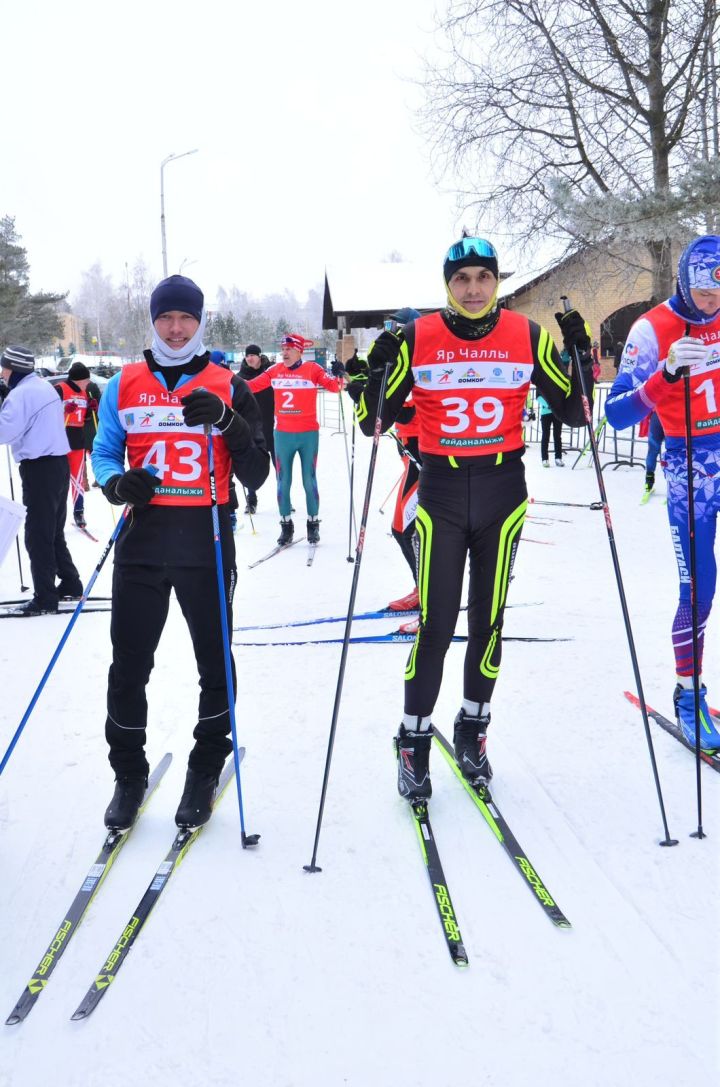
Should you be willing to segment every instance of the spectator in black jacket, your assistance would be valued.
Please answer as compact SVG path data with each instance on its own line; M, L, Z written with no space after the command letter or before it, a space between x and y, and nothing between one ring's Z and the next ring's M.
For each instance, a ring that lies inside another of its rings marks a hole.
M274 393L272 387L254 394L261 414L263 431L267 448L275 466L274 435ZM248 381L267 370L271 363L268 357L262 353L260 346L250 343L245 350L245 356L239 372L241 377ZM257 492L247 489L247 498L246 513L255 514L257 507Z

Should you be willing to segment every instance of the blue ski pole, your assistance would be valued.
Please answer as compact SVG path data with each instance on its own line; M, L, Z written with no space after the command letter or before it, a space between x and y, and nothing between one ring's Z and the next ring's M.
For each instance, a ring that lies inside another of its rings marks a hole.
M26 710L18 727L0 763L0 775L1 775L25 727L45 685L64 647L86 601L109 554L125 523L130 506L126 506L111 536L102 553L94 571L75 609L55 651Z
M219 606L221 621L228 706L231 729L241 831L242 848L246 848L258 844L260 834L248 835L245 830L240 764L235 715L235 700L226 595L222 555L215 472L213 441L210 425L206 425L205 429L210 483L211 508L218 589Z

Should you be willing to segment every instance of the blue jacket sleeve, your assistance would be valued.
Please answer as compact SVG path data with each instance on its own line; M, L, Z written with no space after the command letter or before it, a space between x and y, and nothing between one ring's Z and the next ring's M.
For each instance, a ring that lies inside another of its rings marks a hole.
M97 481L102 488L113 475L123 474L125 470L125 458L126 436L118 415L118 394L120 374L116 374L109 382L101 399L99 408L98 431L93 445L92 460L93 471Z

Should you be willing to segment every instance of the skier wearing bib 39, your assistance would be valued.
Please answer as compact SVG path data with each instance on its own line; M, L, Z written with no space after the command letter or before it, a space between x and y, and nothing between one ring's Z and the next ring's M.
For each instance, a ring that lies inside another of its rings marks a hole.
M500 667L504 605L528 501L523 465L522 414L531 380L563 422L576 427L584 425L581 393L574 367L571 379L566 375L550 333L523 315L498 307L498 259L494 247L484 239L465 236L448 250L443 266L448 308L410 322L397 334L384 330L369 352L369 383L357 407L359 425L367 436L373 433L383 373L388 366L388 381L382 411L382 429L389 428L410 393L415 405L422 465L415 525L420 544L418 567L420 628L405 671L405 712L396 738L399 794L413 801L431 796L429 765L433 711L441 684L443 665L459 613L464 568L469 554L468 639L464 671L464 696L454 727L455 756L464 776L476 786L487 785L492 773L485 750L491 698ZM573 310L557 315L566 349L579 348L587 390L592 394L591 341L583 318Z
M232 746L211 512L210 478L204 429L211 425L228 619L230 630L235 553L228 506L230 470L247 486L256 488L267 478L269 464L259 412L244 380L211 362L202 341L205 324L204 294L191 279L177 275L161 281L149 300L154 337L143 362L128 364L108 384L100 405L99 428L92 455L94 473L110 503L133 506L115 547L111 627L113 658L108 677L106 736L117 788L105 815L106 826L123 829L133 824L146 787L148 768L145 750L147 713L146 688L168 612L170 592L174 589L191 635L200 678L199 710L183 796L175 818L179 826L199 826L210 817L219 775Z
M714 549L717 518L720 507L720 235L706 235L693 240L680 256L675 294L643 315L632 326L623 350L620 367L606 404L607 421L617 429L629 427L655 411L665 433L666 450L664 468L667 485L667 506L671 535L679 570L679 601L672 627L672 640L676 664L675 712L686 740L695 746L695 711L688 483L684 375L689 369L696 568L696 591L698 622L698 670L700 681L700 747L707 750L720 750L720 734L708 710L705 685L701 681L704 633L716 589L717 570Z

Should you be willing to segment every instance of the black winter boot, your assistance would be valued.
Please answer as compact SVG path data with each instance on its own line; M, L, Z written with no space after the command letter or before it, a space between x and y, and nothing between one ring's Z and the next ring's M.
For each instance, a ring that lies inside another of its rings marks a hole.
M468 714L462 708L454 720L454 747L456 760L465 778L473 785L483 787L488 785L493 773L486 754L486 734L490 719L490 715L475 717Z
M294 525L291 518L283 518L280 523L281 533L277 541L278 545L283 546L292 542L294 534Z
M117 830L127 830L135 823L147 786L147 777L143 774L130 774L128 775L117 775L116 780L115 791L104 817L105 826L110 829Z
M319 527L320 521L316 518L309 518L307 521L307 540L309 544L317 544L320 540Z
M401 796L411 801L429 799L433 793L429 773L429 758L432 739L432 730L417 732L407 731L401 723L395 742L398 761L398 790Z
M176 824L180 827L196 827L201 826L208 822L212 813L219 780L219 774L197 771L188 767L184 791L175 818Z

